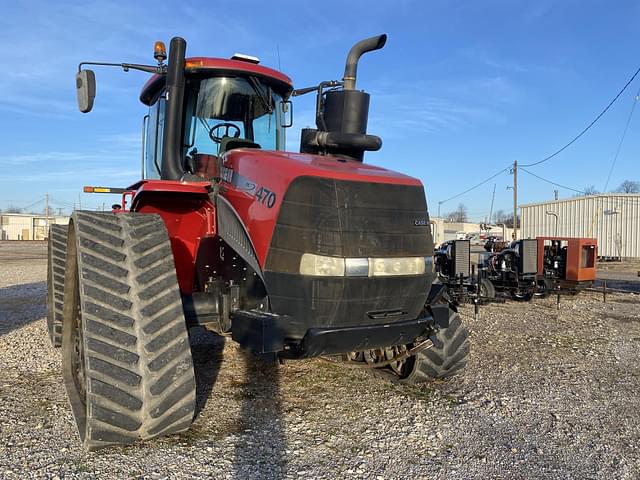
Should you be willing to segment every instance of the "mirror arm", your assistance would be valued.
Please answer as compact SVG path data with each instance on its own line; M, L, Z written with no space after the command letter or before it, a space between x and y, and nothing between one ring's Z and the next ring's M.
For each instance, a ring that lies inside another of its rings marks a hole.
M137 64L121 63L93 62L81 62L78 66L78 71L81 71L83 65L108 66L113 66L120 67L126 72L130 70L137 70L146 72L150 73L161 74L166 74L166 65L162 65L154 66Z

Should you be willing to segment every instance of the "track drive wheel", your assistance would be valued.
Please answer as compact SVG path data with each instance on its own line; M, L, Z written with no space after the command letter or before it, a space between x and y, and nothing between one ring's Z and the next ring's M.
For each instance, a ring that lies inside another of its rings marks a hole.
M62 326L64 294L64 283L67 241L67 225L62 225L54 224L50 226L48 241L47 284L47 325L48 333L52 346L56 347L60 347L62 343Z
M460 315L453 310L449 310L449 326L438 331L435 337L434 345L430 348L420 351L406 360L402 370L399 374L400 382L408 384L422 383L434 379L450 377L464 368L468 362L470 353L470 346L468 330L462 322Z
M62 350L64 381L83 445L88 451L112 445L124 444L186 430L193 420L195 408L195 378L189 342L170 243L164 223L159 216L133 213L111 214L75 211L70 221L66 271Z

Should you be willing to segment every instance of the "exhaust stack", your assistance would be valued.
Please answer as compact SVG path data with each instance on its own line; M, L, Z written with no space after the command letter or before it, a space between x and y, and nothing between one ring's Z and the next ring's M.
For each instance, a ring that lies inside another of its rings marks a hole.
M355 90L358 64L360 57L365 53L381 49L386 43L387 37L386 33L381 35L365 39L355 44L348 53L343 80L343 86L344 90Z
M173 37L170 43L169 60L166 78L166 85L167 99L164 125L161 176L162 180L178 180L184 175L184 169L182 165L181 136L181 120L183 105L185 82L184 69L185 63L186 41L179 37Z
M387 39L387 35L383 34L357 42L350 50L347 57L342 85L342 89L323 92L324 86L332 86L340 82L322 82L318 88L318 96L316 116L317 129L303 129L301 137L301 152L329 155L363 161L364 151L378 151L381 147L382 141L379 137L367 134L368 113L370 100L370 96L366 92L355 89L356 83L358 62L363 54L383 48Z

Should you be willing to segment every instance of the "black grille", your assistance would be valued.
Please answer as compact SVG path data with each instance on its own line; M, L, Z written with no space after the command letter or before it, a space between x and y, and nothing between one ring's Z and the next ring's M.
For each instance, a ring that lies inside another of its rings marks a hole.
M376 278L340 277L306 277L299 274L300 259L303 253L340 257L401 257L434 255L424 192L421 187L332 180L323 178L301 177L292 183L282 203L265 265L265 278L272 307L275 313L289 315L293 318L288 336L302 337L308 328L341 325L361 325L417 318L424 305L432 279L432 272L414 276ZM386 312L390 313L388 319L382 321Z
M532 274L537 273L537 239L524 239L520 241L520 249L519 253L520 257L520 272L523 274Z
M300 256L304 253L341 257L399 257L432 255L433 250L424 191L421 187L343 181L310 177L300 177L293 182L285 196L272 239L265 270L298 273Z
M470 240L454 240L454 246L453 253L455 261L455 276L458 277L461 275L466 278L470 276Z

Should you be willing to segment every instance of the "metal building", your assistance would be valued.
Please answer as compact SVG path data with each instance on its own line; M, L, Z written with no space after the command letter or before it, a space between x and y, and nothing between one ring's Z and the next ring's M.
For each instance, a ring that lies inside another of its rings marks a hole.
M620 258L640 257L640 194L611 193L598 195L575 197L569 199L522 205L520 206L521 212L522 238L534 238L540 236L560 236L596 238L598 242L598 253L599 257Z
M59 224L68 224L70 217L60 216L51 216L47 217L43 215L12 213L0 213L0 240L43 240L47 238L48 229L48 225L56 223Z

